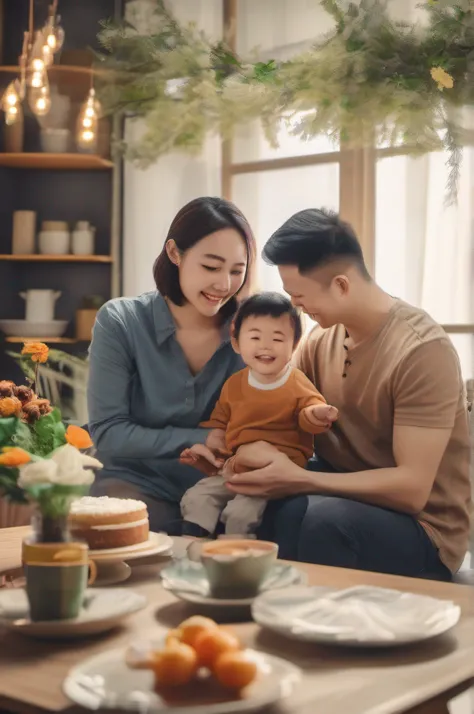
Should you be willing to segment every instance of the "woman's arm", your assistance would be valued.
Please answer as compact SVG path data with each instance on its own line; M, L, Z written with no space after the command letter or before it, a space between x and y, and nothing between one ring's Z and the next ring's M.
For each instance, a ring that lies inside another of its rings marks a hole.
M135 370L134 360L128 343L126 327L114 303L108 303L99 312L94 327L92 344L90 350L90 369L88 385L89 426L95 445L101 454L124 458L174 458L185 448L197 443L205 443L210 430L201 428L184 428L169 426L162 428L153 428L145 427L135 422L130 416L130 387ZM157 380L162 378L166 379L166 375L158 375Z

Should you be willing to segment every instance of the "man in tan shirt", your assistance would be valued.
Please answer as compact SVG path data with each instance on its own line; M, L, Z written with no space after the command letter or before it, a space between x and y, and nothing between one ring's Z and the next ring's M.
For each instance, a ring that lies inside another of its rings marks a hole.
M264 258L279 269L285 289L294 303L319 323L299 351L298 366L339 411L339 419L328 432L315 437L315 454L329 466L316 465L317 473L293 465L284 455L268 455L260 444L252 444L241 458L249 472L232 477L229 487L233 492L277 499L266 515L266 537L273 535L276 541L305 515L296 541L296 553L286 555L310 562L406 575L449 579L462 562L468 543L470 499L469 460L469 435L465 395L458 357L446 333L427 313L387 294L370 278L364 263L361 248L351 227L331 212L312 209L295 214L269 239L264 249Z

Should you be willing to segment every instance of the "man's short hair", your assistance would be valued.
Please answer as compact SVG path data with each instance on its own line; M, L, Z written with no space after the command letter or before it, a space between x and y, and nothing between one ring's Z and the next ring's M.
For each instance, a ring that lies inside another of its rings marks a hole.
M333 262L345 261L356 266L365 279L370 279L364 260L361 246L351 225L341 220L336 212L325 209L307 209L299 212L290 217L282 226L275 231L264 246L262 254L265 261L273 266L295 265L302 274L309 272L316 268L324 267Z

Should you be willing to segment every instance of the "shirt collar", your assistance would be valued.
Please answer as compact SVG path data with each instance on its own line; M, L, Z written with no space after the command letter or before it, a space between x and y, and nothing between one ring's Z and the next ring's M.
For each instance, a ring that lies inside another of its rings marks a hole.
M158 344L161 345L172 335L176 332L176 325L165 299L157 290L153 302L153 317L155 330ZM222 344L230 343L232 318L229 318L222 326L221 332Z

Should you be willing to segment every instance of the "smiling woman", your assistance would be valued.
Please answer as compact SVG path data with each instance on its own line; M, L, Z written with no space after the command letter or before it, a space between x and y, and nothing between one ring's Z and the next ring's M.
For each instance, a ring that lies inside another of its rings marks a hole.
M255 251L253 234L246 219L234 205L220 198L203 197L192 201L181 209L171 224L163 249L154 265L153 272L157 289L136 298L122 298L110 301L99 311L91 344L88 394L91 433L104 467L94 487L94 494L142 499L148 506L151 529L177 532L180 515L179 502L185 490L202 476L195 468L178 463L178 457L183 449L197 442L219 447L218 436L211 430L198 428L199 423L209 417L223 384L229 376L242 367L242 363L231 347L229 327L240 297L246 288Z

